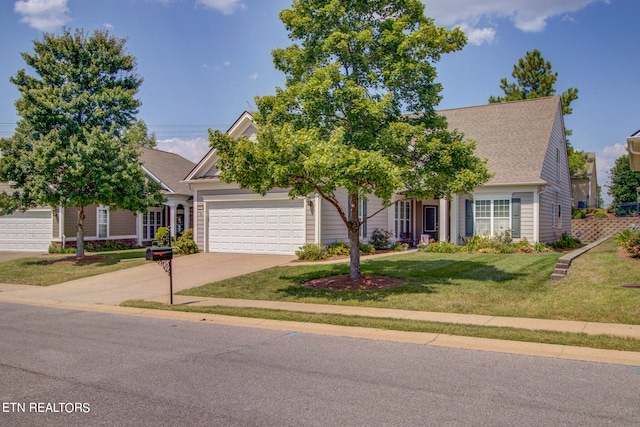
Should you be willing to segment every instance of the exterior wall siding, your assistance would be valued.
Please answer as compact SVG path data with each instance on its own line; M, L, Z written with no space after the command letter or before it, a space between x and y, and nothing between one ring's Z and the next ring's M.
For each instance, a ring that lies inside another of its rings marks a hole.
M534 215L533 192L513 192L512 198L521 198L521 238L519 239L513 239L517 241L523 238L526 238L529 242L533 242L535 240L534 227Z
M132 236L136 235L136 216L133 212L126 210L109 211L109 237L116 236Z

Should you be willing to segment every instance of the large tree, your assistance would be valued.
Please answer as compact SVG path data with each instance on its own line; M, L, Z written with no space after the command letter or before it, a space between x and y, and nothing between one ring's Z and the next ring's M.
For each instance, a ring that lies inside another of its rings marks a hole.
M553 72L551 62L545 60L538 49L528 51L513 67L512 76L515 82L510 83L505 77L500 80L500 88L505 96L490 96L489 103L495 103L531 99L556 95L556 91L554 86L557 80L558 72ZM567 149L569 160L569 168L572 176L585 173L588 159L586 154L582 151L574 149L567 138ZM572 113L571 103L578 98L578 89L572 87L561 93L562 111L565 116ZM570 136L573 132L569 129L565 129L566 136Z
M623 203L638 203L637 189L640 188L640 172L632 171L629 160L629 156L626 154L616 160L615 165L609 170L610 182L608 193L613 199L612 204L616 207ZM616 209L616 212L621 212L625 210Z
M77 208L77 257L84 256L84 207L94 204L137 211L144 211L161 200L157 185L147 180L139 162L140 146L154 144L154 136L147 137L144 123L135 121L140 103L134 96L143 80L135 73L136 59L125 51L125 40L113 37L106 31L96 31L90 35L79 29L72 33L66 28L61 35L44 34L42 41L34 41L34 54L23 53L22 57L31 69L31 74L22 68L11 80L19 89L21 96L15 103L20 119L13 137L0 140L0 180L11 183L14 190L11 194L3 193L0 199L3 213L39 206Z
M449 197L454 193L467 193L489 178L485 162L474 156L474 143L464 140L462 134L447 131L446 121L434 109L440 100L441 85L435 82L436 72L433 65L443 54L459 50L467 43L464 34L458 29L449 30L435 25L433 19L425 17L421 0L294 0L290 9L283 10L279 15L294 42L290 47L273 50L274 66L287 75L285 88L278 87L275 94L256 98L258 112L255 116L259 131L256 142L243 138L235 141L219 132L210 132L211 145L216 149L223 179L263 194L275 187L288 188L290 197L318 194L334 206L347 228L351 252L350 278L360 278L359 232L363 222L379 212L371 212L368 218L362 218L358 203L373 194L390 207L394 193L401 191L408 197ZM340 188L347 190L348 201L340 200Z

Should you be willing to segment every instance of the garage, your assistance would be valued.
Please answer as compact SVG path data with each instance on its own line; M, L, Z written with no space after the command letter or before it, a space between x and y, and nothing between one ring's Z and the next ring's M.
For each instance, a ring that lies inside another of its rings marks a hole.
M263 254L284 254L291 255L301 246L305 244L305 209L304 200L288 200L244 201L218 201L210 203L208 209L208 252L248 253Z
M52 213L50 209L44 209L40 210L31 210L23 213L19 212L10 215L0 216L0 250L9 251L29 251L46 252L51 243L53 226Z

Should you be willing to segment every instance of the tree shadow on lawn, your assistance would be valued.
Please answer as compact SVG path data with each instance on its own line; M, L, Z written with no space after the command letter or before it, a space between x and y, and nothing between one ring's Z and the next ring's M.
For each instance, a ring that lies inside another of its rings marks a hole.
M349 265L333 265L317 270L295 275L281 275L280 279L298 283L276 291L278 293L297 298L321 298L329 300L381 301L392 295L404 295L431 294L438 293L438 288L442 286L459 286L458 280L465 280L503 282L515 280L524 276L524 274L506 272L497 268L493 264L464 260L447 259L443 260L404 260L400 261L384 260L376 260L375 264L363 263L361 269L363 275L379 275L402 279L406 282L399 286L379 289L365 290L338 290L314 289L303 285L308 280L349 273Z

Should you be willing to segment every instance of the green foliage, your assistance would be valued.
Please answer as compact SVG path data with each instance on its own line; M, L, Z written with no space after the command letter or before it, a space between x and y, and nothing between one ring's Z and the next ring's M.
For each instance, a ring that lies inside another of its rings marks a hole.
M115 251L124 250L139 249L140 247L136 243L129 240L101 240L99 241L91 241L86 243L85 248L86 250L92 252L100 252Z
M359 244L359 249L362 254L367 254L371 255L376 253L376 250L374 246L370 244L362 243Z
M632 226L628 228L623 230L615 235L614 239L619 247L621 247L628 253L632 256L637 258L640 257L640 227L632 225Z
M517 242L513 242L509 229L505 233L497 234L492 238L485 236L481 236L475 235L466 239L462 249L470 253L506 254L513 253L532 253L547 252L550 250L545 244L537 242L532 245L526 238L522 238Z
M325 246L320 244L305 244L299 248L299 250L295 251L296 256L301 260L312 261L316 261L326 259L329 255Z
M23 58L35 75L28 74L23 68L11 79L22 95L15 103L20 118L14 136L0 140L0 181L12 183L13 191L0 197L0 210L6 213L13 209L24 209L36 206L58 206L79 208L78 256L83 255L83 207L95 204L141 212L162 201L158 184L147 179L138 159L140 146L149 143L137 140L145 128L141 123L134 123L140 102L134 97L142 81L135 73L136 59L126 52L124 39L112 38L107 31L96 31L90 36L80 29L73 34L65 29L62 35L44 34L42 41L34 41L34 54L22 53ZM128 131L133 126L135 131Z
M583 209L573 208L572 206L572 219L582 219L586 218L586 214L584 210Z
M341 241L337 241L328 246L327 250L329 255L334 256L350 255L350 248L348 243Z
M568 234L569 233L564 232L557 241L550 244L551 247L561 249L572 249L576 247L576 245L581 243L579 239L575 238Z
M379 229L375 229L370 239L369 238L369 243L373 245L377 249L384 249L392 247L394 243L393 234L392 232Z
M442 88L436 80L434 65L444 54L462 49L467 40L459 27L451 30L435 25L433 20L424 16L424 5L418 0L381 1L359 0L298 0L279 14L294 44L273 51L274 65L286 75L285 88L276 88L275 94L255 98L259 112L253 116L259 128L256 142L241 137L237 142L217 131L209 133L209 139L218 156L222 179L263 194L274 187L289 188L291 197L317 193L336 208L348 231L350 244L355 247L360 228L365 220L358 211L358 201L374 194L388 207L397 191L404 190L409 197L448 197L453 193L469 192L490 178L485 162L474 156L474 145L458 133L446 131L446 121L435 112ZM355 258L351 267L351 278L360 277L359 259ZM345 188L349 195L347 204L337 189Z
M422 252L439 253L456 253L462 250L461 247L451 243L443 241L421 246L417 249Z
M181 236L173 243L174 252L178 254L189 254L198 253L198 248L193 238L193 229L189 228L183 232Z
M614 165L609 172L610 182L608 193L613 198L612 202L614 206L624 203L634 203L638 202L636 190L640 185L640 172L631 171L629 156L626 154L616 160ZM616 211L616 215L621 212Z
M50 245L48 248L48 253L51 254L62 254L75 253L76 249L75 247L67 247L65 248L59 247L55 245Z
M168 246L170 238L169 229L168 227L158 227L156 231L156 233L152 242L153 245L158 246Z
M594 213L594 217L597 218L608 218L608 217L607 213L600 209Z

